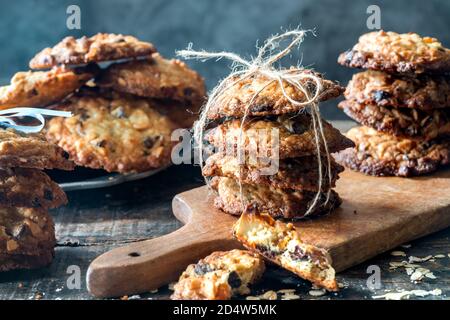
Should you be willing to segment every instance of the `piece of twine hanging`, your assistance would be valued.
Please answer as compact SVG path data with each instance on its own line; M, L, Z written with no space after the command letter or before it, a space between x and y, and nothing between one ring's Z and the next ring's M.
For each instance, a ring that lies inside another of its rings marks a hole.
M258 48L258 55L249 61L232 52L218 52L194 51L191 43L186 50L177 51L177 55L186 59L197 59L203 61L210 59L227 59L232 62L231 73L226 77L210 92L209 97L200 114L199 120L194 125L194 145L199 147L198 155L201 168L203 168L203 141L204 131L207 125L207 118L209 110L216 104L221 96L229 89L244 80L257 75L267 77L267 82L254 95L247 105L241 122L238 149L242 146L243 127L248 115L248 109L261 92L274 82L278 83L284 97L291 103L300 109L309 108L311 116L317 155L319 179L318 184L318 191L308 208L304 216L311 214L319 204L322 192L323 178L327 175L328 184L331 188L332 177L331 172L331 160L322 124L318 102L322 88L322 79L299 65L288 69L275 68L274 64L290 53L293 48L300 45L308 31L296 29L278 35L274 35L265 41L262 47ZM291 98L285 90L283 83L288 83L303 93L305 99L301 101ZM329 201L331 189L328 188L324 205ZM290 41L284 48L280 48L281 41ZM324 172L322 157L326 158L326 167ZM239 180L242 198L242 185ZM324 150L324 157L322 153L321 144ZM310 87L314 88L312 93ZM314 86L308 85L311 82ZM306 84L301 83L306 80Z

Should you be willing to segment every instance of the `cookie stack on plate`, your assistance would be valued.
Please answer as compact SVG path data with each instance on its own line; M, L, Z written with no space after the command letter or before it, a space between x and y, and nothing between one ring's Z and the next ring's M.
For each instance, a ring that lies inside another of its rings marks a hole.
M111 34L98 34L91 37L84 37L77 39L69 36L53 47L42 50L30 62L30 69L49 69L49 71L32 71L19 73L14 76L10 85L0 89L0 108L23 107L45 107L71 111L75 115L70 118L52 118L45 129L47 138L64 149L77 165L112 172L129 173L146 171L167 166L171 161L171 150L175 142L171 141L171 133L178 128L190 128L205 97L205 88L203 80L197 73L178 60L167 60L157 53L153 45L130 36Z
M305 107L292 104L283 94L278 82L272 82L264 76L256 75L237 82L237 78L231 78L229 87L208 111L207 117L217 125L207 132L205 138L218 151L208 158L203 169L203 175L211 179L211 185L218 193L215 202L216 206L229 214L238 215L248 206L267 212L273 217L294 218L302 218L318 191L319 171L314 132L312 125L312 118ZM339 205L341 201L337 193L331 190L329 201L324 205L327 192L334 187L339 173L344 169L332 160L331 165L331 183L324 172L320 203L310 215L315 215L328 212ZM325 120L321 120L329 152L335 152L353 146L353 143L342 135ZM342 93L343 88L331 81L323 79L318 100L323 101L337 97ZM285 92L294 100L305 101L305 94L289 83L283 83ZM301 84L314 91L314 85L306 76ZM258 156L270 161L253 161L249 155L254 150ZM321 75L309 70L300 71L309 73L321 79ZM322 164L325 173L327 160L323 157ZM238 156L238 149L245 152L245 157ZM245 120L241 128L244 115ZM278 152L270 154L272 150ZM324 151L322 144L322 156Z
M63 205L68 201L62 189L41 170L54 168L68 170L73 169L74 164L68 160L65 152L58 146L48 143L43 134L26 134L10 129L0 129L0 271L29 268L36 268L44 266L51 262L54 254L55 238L54 224L47 210Z
M369 69L354 75L345 92L345 100L338 105L347 115L363 125L350 130L347 136L355 142L357 148L345 150L336 155L336 161L354 170L377 176L409 176L429 173L450 162L450 75L450 50L444 47L434 38L422 37L414 33L402 34L380 31L366 34L360 37L359 42L350 50L341 54L337 62L345 66Z

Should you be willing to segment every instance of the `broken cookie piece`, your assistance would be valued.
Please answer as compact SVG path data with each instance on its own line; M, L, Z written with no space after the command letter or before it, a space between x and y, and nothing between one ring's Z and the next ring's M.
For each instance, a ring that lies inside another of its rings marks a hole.
M270 261L288 270L320 287L327 289L329 291L337 291L338 287L335 277L335 271L331 265L331 258L326 250L302 242L294 226L290 223L286 224L280 221L276 221L267 214L261 214L253 212L252 209L248 209L241 216L233 228L233 233L236 239L240 241L244 246L250 250L258 253Z
M174 300L227 300L236 295L248 294L250 292L249 285L255 283L261 276L265 269L264 261L255 254L244 250L236 250L238 249L224 252L215 252L205 258L200 260L197 264L190 264L181 276L178 282L174 287L174 292L170 299Z

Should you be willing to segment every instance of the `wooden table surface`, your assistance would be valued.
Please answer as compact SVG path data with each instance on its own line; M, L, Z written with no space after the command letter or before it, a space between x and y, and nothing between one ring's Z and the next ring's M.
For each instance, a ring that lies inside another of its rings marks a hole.
M69 205L52 211L56 226L57 245L55 259L50 267L31 271L15 271L0 273L0 299L92 299L86 288L85 277L88 266L95 257L113 248L127 243L160 236L175 230L181 225L171 214L171 199L178 193L202 185L203 181L198 167L183 165L172 167L149 178L103 189L68 192ZM414 241L409 248L398 248L406 253L406 257L396 256L386 253L337 275L338 281L345 286L340 292L314 297L309 294L310 284L294 277L285 271L272 267L266 273L262 282L254 288L252 295L260 294L268 290L274 290L295 288L301 299L369 299L373 296L401 290L432 290L438 288L442 290L442 296L429 296L423 299L447 299L450 295L450 228L433 235ZM432 271L436 279L426 278L417 283L412 283L404 268L389 270L389 262L407 260L409 256L423 257L442 254L446 257L421 263L421 266ZM381 288L373 291L368 288L366 282L370 274L366 272L370 265L378 266L380 270ZM171 292L166 285L155 293L146 293L132 298L155 299L167 299ZM334 126L347 129L351 122L333 122ZM80 270L80 288L76 288L75 278Z

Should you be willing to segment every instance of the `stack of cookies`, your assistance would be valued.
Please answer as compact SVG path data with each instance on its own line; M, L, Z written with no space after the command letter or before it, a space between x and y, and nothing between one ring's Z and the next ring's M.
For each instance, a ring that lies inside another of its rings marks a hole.
M249 206L278 218L302 218L319 190L319 170L314 131L312 125L312 118L306 107L293 104L285 96L279 84L261 75L255 75L244 79L230 78L227 89L207 112L207 116L216 126L206 133L206 140L216 149L216 153L208 158L203 169L203 175L212 179L210 185L218 194L215 200L215 206L232 215L239 215ZM327 192L334 187L339 173L344 169L332 160L331 165L331 184L328 176L324 173L319 204L310 215L315 215L328 212L342 203L337 193L331 190L329 201L324 205ZM353 143L342 135L325 120L321 120L329 152L335 152L353 146ZM309 70L301 70L323 80L318 100L323 101L340 96L343 89L332 81L322 79L321 75ZM269 174L262 169L269 165L262 161L250 162L247 153L252 150L269 151L268 158L279 159L278 168ZM294 86L284 82L284 91L294 100L305 101L305 94ZM303 85L314 91L313 84L305 77ZM240 149L245 151L246 155L242 161L235 150ZM275 141L278 145L278 153L270 154ZM322 158L323 171L326 172L327 159ZM325 151L322 144L322 156ZM271 134L277 132L276 138ZM242 125L242 120L245 115L245 120Z
M335 156L338 162L354 170L377 176L412 176L433 172L450 161L450 70L450 51L434 38L422 37L414 33L402 34L380 31L366 34L360 37L359 42L350 50L340 55L338 62L344 66L370 69L354 75L345 92L345 100L338 105L347 115L363 125L350 130L347 136L355 142L356 148L342 151Z
M98 34L91 37L84 37L77 39L69 36L53 47L42 50L30 62L30 69L51 69L47 71L30 71L16 74L8 87L0 88L0 108L8 108L18 106L26 107L37 106L71 111L75 116L68 118L54 118L49 121L46 130L47 139L63 148L77 165L114 172L127 173L141 172L167 166L171 161L171 150L174 144L170 137L174 129L181 128L190 128L205 97L205 88L203 80L197 73L178 60L167 60L157 53L153 45L130 36L111 34Z
M66 153L59 147L47 142L43 134L26 134L10 129L0 129L0 272L14 269L35 268L45 266L51 262L54 254L55 238L54 224L47 210L63 205L68 201L62 189L41 170L54 168L68 170L73 169L74 165L67 157Z

